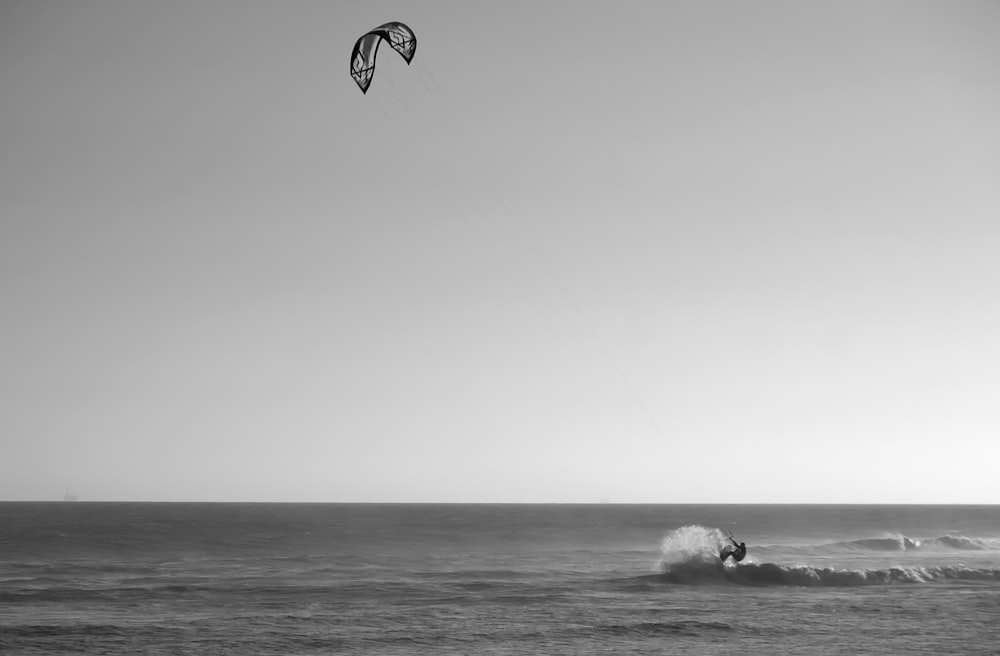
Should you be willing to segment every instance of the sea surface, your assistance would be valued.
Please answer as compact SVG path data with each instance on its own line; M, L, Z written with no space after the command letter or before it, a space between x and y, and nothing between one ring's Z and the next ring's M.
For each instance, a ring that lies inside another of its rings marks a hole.
M744 656L795 654L1000 654L1000 506L556 505L0 503L0 654L258 655L396 654L720 654ZM717 555L728 532L749 545L748 557L740 564L722 564Z

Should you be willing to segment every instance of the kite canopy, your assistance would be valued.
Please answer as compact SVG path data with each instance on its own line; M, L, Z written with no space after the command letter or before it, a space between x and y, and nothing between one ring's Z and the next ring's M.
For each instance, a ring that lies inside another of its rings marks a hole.
M377 51L383 39L404 58L408 65L414 56L416 47L416 37L408 26L399 22L390 22L373 29L358 39L354 46L351 56L351 75L363 93L367 92L373 78Z

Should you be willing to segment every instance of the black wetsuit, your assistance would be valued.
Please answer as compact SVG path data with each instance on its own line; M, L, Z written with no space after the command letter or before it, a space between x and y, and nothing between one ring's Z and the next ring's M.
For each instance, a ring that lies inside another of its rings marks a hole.
M734 539L730 539L734 546L727 545L720 553L720 559L724 562L731 556L735 562L740 562L745 558L747 549L745 543L741 543L737 544Z

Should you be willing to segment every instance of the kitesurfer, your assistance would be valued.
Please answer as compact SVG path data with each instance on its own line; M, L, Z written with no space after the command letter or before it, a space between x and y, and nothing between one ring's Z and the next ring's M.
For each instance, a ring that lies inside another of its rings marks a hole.
M746 557L747 548L744 542L737 543L731 534L728 538L732 545L725 545L719 555L723 563L731 556L736 563L741 561Z

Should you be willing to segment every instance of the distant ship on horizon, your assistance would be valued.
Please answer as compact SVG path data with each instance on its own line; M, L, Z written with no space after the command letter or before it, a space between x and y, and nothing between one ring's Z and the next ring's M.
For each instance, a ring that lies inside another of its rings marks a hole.
M63 501L69 502L78 501L79 499L78 495L70 492L69 488L67 486Z

